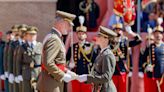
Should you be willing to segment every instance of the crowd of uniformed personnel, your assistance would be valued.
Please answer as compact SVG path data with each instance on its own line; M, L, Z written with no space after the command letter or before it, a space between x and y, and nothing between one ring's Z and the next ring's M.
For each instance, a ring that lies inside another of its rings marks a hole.
M20 24L22 25L16 25L12 26L11 30L6 32L6 42L2 41L1 42L1 68L1 76L0 76L3 81L4 79L4 88L5 92L32 92L36 90L36 85L37 79L41 70L40 65L41 67L41 59L42 43L38 42L37 43L36 37L37 39L37 32L39 31L37 27L33 26L29 26L25 24Z
M40 69L45 67L41 65L42 54L42 43L38 42L36 38L37 38L38 28L34 26L30 26L25 24L21 24L19 25L14 25L10 31L6 32L6 43L2 39L2 33L0 33L0 76L1 80L4 80L4 92L37 92L37 84L40 72L46 73L47 69ZM144 75L144 80L145 92L164 92L164 51L164 44L162 40L163 38L163 28L161 25L157 25L154 29L148 28L149 33L147 39L147 46L145 50L140 53L140 68L142 68ZM113 24L112 29L117 35L113 41L110 45L111 50L115 57L116 64L115 69L112 75L112 80L118 92L125 92L128 90L126 86L127 84L127 74L131 71L129 63L130 63L132 59L130 51L129 53L129 48L139 45L142 41L141 37L137 34L133 32L130 26L125 26L121 23ZM78 75L91 74L92 69L94 65L96 57L102 52L100 47L93 43L86 41L87 35L87 28L83 25L84 19L80 16L79 18L81 26L77 27L76 31L78 38L78 42L71 45L66 54L65 58L67 62L68 68L69 69ZM93 83L87 84L84 82L88 80L86 79L84 80L81 76L82 79L73 79L68 81L68 79L64 79L64 81L71 82L71 92L92 92L93 88ZM129 40L124 34L124 30L129 34L134 37L133 40ZM55 79L55 75L51 75L51 72L46 75ZM104 30L101 34L104 38L106 35ZM107 85L99 84L97 85L101 85L99 89L100 91L102 86L105 87ZM52 31L57 33L53 27ZM58 16L56 20L61 20ZM41 90L40 90L40 92L46 92ZM63 18L69 18L67 16ZM102 75L99 72L98 75ZM101 31L101 26L100 29ZM57 34L60 35L62 34ZM46 58L48 57L43 57ZM54 89L57 90L59 89ZM56 91L59 92L61 91Z

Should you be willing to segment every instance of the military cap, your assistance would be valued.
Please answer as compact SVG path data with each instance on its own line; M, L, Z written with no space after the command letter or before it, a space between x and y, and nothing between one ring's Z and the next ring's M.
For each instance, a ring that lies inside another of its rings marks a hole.
M76 28L76 31L79 32L87 32L87 27L83 26L80 26Z
M26 33L35 34L39 31L37 27L33 26L32 26L28 27L28 28L26 32Z
M13 32L17 32L18 30L19 25L13 25L11 28L12 33Z
M155 27L153 31L154 32L159 32L163 33L163 27L159 25Z
M116 29L121 29L122 31L123 27L123 24L122 23L118 23L111 26L113 27L111 28Z
M18 28L18 30L23 31L27 31L28 25L24 24L21 24Z
M62 17L63 19L67 21L72 25L74 25L72 21L76 18L76 15L62 11L57 10L56 13L56 14L58 17Z
M98 34L99 35L101 35L108 38L111 37L116 37L117 35L117 33L116 33L112 30L108 28L101 26L100 27Z

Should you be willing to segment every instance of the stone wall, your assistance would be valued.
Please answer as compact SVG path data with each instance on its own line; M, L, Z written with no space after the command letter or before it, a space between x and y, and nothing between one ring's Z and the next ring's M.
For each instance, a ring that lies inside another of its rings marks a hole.
M16 24L20 24L24 23L29 25L33 25L39 28L38 39L40 41L42 41L47 32L49 32L49 31L53 25L54 17L55 17L56 5L57 0L0 0L0 31L4 32L4 33L9 30L10 30L12 25Z

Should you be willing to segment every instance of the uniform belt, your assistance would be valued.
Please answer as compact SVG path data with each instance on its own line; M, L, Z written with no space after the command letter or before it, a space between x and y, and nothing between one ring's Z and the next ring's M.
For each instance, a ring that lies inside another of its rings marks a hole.
M41 67L41 65L34 65L34 69L35 68Z

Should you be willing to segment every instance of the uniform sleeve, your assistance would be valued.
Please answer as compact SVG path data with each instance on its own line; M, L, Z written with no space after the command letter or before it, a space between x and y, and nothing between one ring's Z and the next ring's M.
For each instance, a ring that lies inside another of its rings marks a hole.
M102 70L104 73L99 75L96 73L93 75L88 75L87 80L87 82L97 84L102 84L111 80L115 69L115 65L116 61L113 55L107 55L103 57L104 59L103 58Z
M15 59L16 61L16 71L15 69L16 73L16 76L21 75L22 75L22 65L23 55L23 51L24 51L22 47L20 46L19 46L16 52L17 54L15 58L17 59Z
M61 46L60 48L61 44L58 40L51 38L53 39L48 40L46 44L45 43L45 48L43 54L44 52L44 59L43 63L45 67L47 72L51 74L52 77L53 75L54 79L59 80L61 80L64 76L65 73L60 69L56 66L55 61L56 57L57 57L59 52L61 48Z
M141 37L138 35L136 36L135 36L134 40L130 41L129 42L129 47L133 47L141 43L142 41Z
M7 72L7 63L6 58L7 54L6 49L7 51L7 44L5 44L4 50L3 54L4 52L3 59L3 63L4 61L3 65L4 71Z
M4 47L4 46L1 42L2 45L0 49L0 75L3 74L4 74L3 62L3 58L4 52L3 53Z
M14 48L12 44L10 44L8 51L8 52L9 53L7 57L8 63L8 67L9 65L8 69L9 73L13 73L13 54Z

